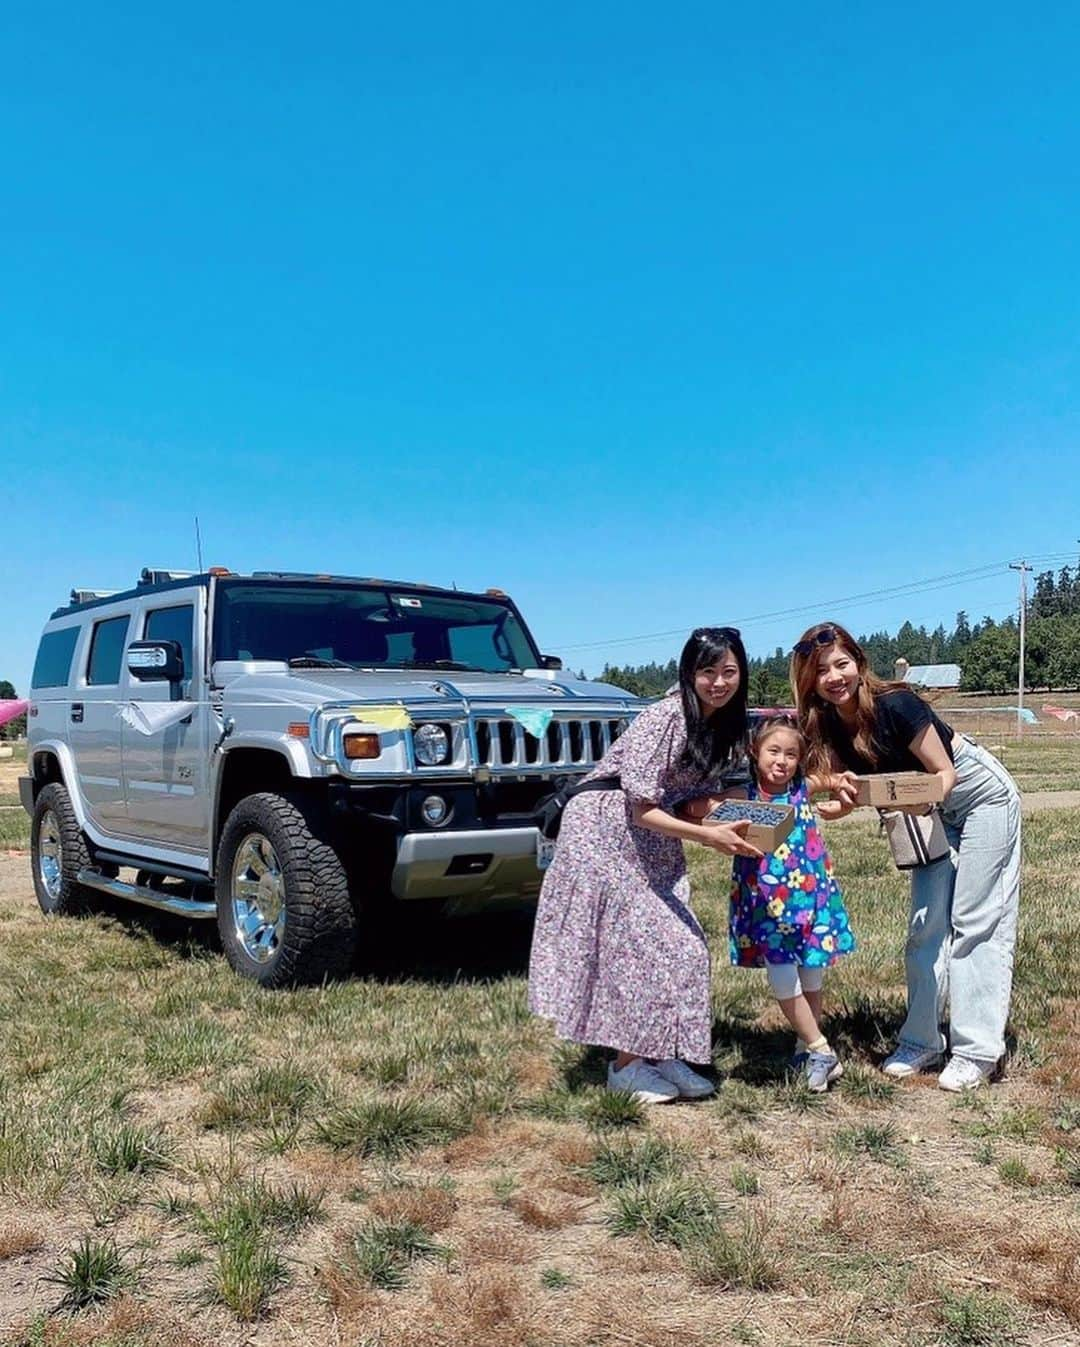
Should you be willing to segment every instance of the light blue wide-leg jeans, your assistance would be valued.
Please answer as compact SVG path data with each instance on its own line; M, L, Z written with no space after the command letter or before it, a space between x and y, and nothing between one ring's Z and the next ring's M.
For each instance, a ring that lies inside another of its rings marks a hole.
M941 1026L947 1001L949 1006L948 1046L954 1055L984 1063L996 1062L1005 1052L1004 1032L1010 1001L1020 882L1020 800L1014 781L993 755L966 738L956 754L957 783L941 810L952 850L949 858L912 870L912 899L905 959L908 991L908 1014L900 1033L901 1043L940 1052L947 1047Z

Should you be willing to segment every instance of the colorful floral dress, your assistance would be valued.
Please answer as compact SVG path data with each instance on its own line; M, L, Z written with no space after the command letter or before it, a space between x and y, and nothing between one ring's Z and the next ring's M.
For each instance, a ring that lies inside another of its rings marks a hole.
M740 856L734 859L730 911L730 961L737 966L764 966L768 964L796 964L808 967L826 967L836 962L840 956L854 950L856 942L803 778L797 777L787 795L767 796L752 784L748 789L748 798L791 804L795 810L795 825L781 846L758 861Z
M643 709L591 776L621 776L622 790L587 792L574 797L565 808L554 859L543 882L535 923L529 973L529 1004L533 1013L553 1020L559 1036L581 1043L612 1048L650 1058L709 1062L711 1051L710 960L704 932L689 905L689 887L682 841L633 824L633 803L650 801L666 809L703 792L701 777L678 763L686 742L685 718L677 694Z

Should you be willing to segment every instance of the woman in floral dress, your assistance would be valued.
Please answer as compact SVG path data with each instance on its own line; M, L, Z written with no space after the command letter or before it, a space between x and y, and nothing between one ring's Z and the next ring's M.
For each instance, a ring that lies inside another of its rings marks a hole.
M672 811L680 802L719 787L721 771L743 757L746 733L746 655L737 630L725 627L696 629L681 652L678 690L642 711L593 772L592 777L619 777L621 788L577 794L566 807L554 859L542 886L534 933L529 978L529 1004L534 1013L552 1019L561 1038L616 1050L608 1072L608 1086L650 1104L709 1094L714 1086L684 1062L707 1063L711 1056L710 962L705 936L691 906L682 842L692 840L727 855L761 856L744 838L747 824L707 825L677 818Z

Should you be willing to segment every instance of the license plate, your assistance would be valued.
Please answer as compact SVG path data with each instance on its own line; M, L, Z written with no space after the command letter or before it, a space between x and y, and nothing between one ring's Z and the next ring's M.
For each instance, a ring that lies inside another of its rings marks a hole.
M536 846L536 862L538 870L546 870L550 865L554 857L556 845L555 841L547 838L538 832Z

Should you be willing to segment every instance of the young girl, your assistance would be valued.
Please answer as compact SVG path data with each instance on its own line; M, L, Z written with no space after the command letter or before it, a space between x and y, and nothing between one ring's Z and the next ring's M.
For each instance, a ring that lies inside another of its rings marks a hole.
M682 800L717 788L721 771L742 755L746 729L746 656L737 630L725 627L696 629L681 652L678 691L643 710L591 775L619 779L619 788L580 793L567 804L553 862L543 882L534 930L529 977L529 1006L535 1014L551 1019L562 1038L615 1051L608 1073L608 1087L650 1104L712 1093L713 1083L686 1064L709 1062L711 1055L710 965L705 935L691 908L683 841L694 841L725 854L761 857L744 839L746 824L704 825L676 818L673 811Z
M750 753L754 779L745 791L726 791L722 799L744 798L792 805L795 811L794 827L782 844L758 861L735 857L730 908L730 962L739 967L765 967L773 994L799 1040L794 1063L804 1069L809 1090L822 1093L843 1069L820 1027L824 970L856 947L842 897L809 800L809 786L801 770L807 745L793 717L780 714L761 720L751 739ZM839 804L829 800L820 807L825 817L839 813Z
M790 672L801 726L808 739L811 771L843 797L849 774L917 770L937 773L945 793L941 811L952 855L911 870L911 902L906 951L908 1013L895 1050L882 1065L887 1074L901 1078L939 1067L947 1046L952 1054L937 1083L942 1089L958 1092L986 1085L1005 1051L1004 1033L1009 1006L1019 898L1021 816L1016 784L994 756L944 723L929 705L906 686L876 677L860 644L838 623L818 623L807 630L794 647ZM940 1023L947 999L950 1004L947 1039ZM833 802L837 812L846 813L851 805Z

